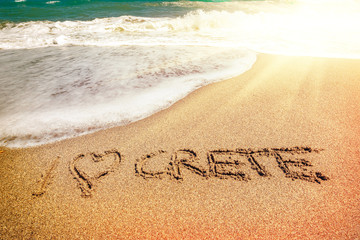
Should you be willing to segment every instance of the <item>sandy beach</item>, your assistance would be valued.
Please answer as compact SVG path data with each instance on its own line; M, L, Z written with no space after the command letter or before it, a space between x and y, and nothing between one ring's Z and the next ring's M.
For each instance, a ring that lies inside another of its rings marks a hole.
M0 148L0 239L9 239L360 239L360 60L283 56L259 54L255 65L247 72L237 77L200 88L172 106L145 119L128 125L109 129L83 136L33 148L19 149Z

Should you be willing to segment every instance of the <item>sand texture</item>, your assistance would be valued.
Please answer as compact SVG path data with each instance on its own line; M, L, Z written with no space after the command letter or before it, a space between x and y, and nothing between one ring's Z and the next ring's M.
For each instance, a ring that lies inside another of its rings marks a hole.
M360 239L360 60L353 60L265 55L260 54L252 69L240 76L204 87L194 92L171 107L148 118L126 126L109 129L92 134L47 145L25 149L0 148L0 239L7 239L193 239Z

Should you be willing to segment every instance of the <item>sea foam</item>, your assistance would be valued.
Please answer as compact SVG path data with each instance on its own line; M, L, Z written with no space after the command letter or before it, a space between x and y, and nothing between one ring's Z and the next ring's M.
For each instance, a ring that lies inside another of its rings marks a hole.
M174 18L166 17L157 18L153 17L122 16L118 17L96 19L88 21L36 21L4 24L0 30L0 49L17 49L75 45L84 46L112 46L135 45L192 45L238 47L245 47L260 52L294 55L355 58L360 58L360 34L355 23L360 20L356 10L360 10L360 4L355 5L354 9L350 11L340 8L338 12L333 12L325 7L321 8L317 5L310 7L308 5L284 8L277 6L268 5L266 9L246 7L246 3L240 5L243 9L239 10L232 5L235 10L226 10L225 3L222 10L199 10L191 11L183 16Z
M141 119L169 106L192 91L204 85L240 74L250 68L255 61L256 57L255 53L245 49L221 48L201 46L154 46L150 48L145 46L99 47L79 46L57 47L20 50L7 50L0 55L1 70L0 79L1 88L0 93L0 134L1 144L10 147L20 147L37 145L80 135L109 127L123 125Z

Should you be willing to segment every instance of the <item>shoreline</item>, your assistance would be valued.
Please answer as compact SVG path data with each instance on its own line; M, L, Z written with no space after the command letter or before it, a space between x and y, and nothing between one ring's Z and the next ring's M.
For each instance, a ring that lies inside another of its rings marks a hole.
M69 46L64 48L57 47L49 49L43 48L31 50L20 51L15 58L23 57L25 62L35 59L38 55L42 56L48 51L60 58L59 75L65 74L63 81L56 81L57 77L51 71L55 65L53 60L41 67L50 69L45 76L37 76L31 86L22 87L20 79L27 79L27 70L21 71L17 74L11 70L11 64L5 66L3 79L4 91L0 98L1 106L0 145L12 148L25 148L39 146L83 135L118 126L122 126L143 119L169 107L180 99L199 88L208 84L239 75L250 68L256 60L256 53L242 48L233 51L214 48L214 53L207 47L203 47L181 51L186 56L193 54L198 55L210 54L214 58L205 64L198 60L192 62L191 66L184 63L172 64L171 56L165 63L159 62L159 67L154 67L154 72L141 72L140 68L147 68L145 63L141 65L132 73L125 74L128 70L124 67L117 68L108 63L121 60L120 55L129 51L128 46L120 49L113 47L107 47L103 49L99 47ZM84 64L89 64L89 75L93 74L96 76L83 78L75 74L67 76L67 71L72 72L73 68L64 66L74 64L87 58ZM70 62L61 58L62 54L71 54L75 57ZM142 50L140 46L138 56L140 62L147 62L139 54ZM169 52L179 52L179 48L170 47ZM101 72L115 72L101 78ZM160 49L155 50L159 50L159 55L167 55L166 51ZM16 98L22 94L28 97L22 100ZM100 53L106 55L101 59L95 59ZM91 63L94 59L98 62L97 68ZM237 57L227 60L229 54ZM117 55L112 58L107 56L112 54ZM33 89L29 94L26 89ZM23 64L19 59L18 64ZM25 54L29 51L33 54ZM53 78L54 84L50 83Z
M78 136L70 137L66 137L62 139L44 143L26 146L13 147L3 146L0 145L0 150L4 151L5 150L19 150L39 148L60 144L65 141L70 141L71 139L75 139L79 138L84 137L113 129L123 128L141 121L143 121L171 108L176 104L189 96L189 95L194 94L202 88L206 87L209 85L216 84L224 81L228 81L237 78L241 78L242 75L251 70L251 69L255 64L257 59L254 64L247 70L239 75L229 78L225 78L224 80L220 80L209 83L194 90L186 94L185 96L174 102L171 105L157 111L146 117L144 117L124 125L113 126L101 128L100 126L98 130L96 130L84 133ZM305 56L307 55L301 56L291 55L272 53L256 53L256 56L277 56L281 58L303 58L316 59L320 60L322 59L326 61L328 60L337 61L335 60L346 61L360 61L360 58L354 58L327 56Z
M225 235L230 239L240 237L248 239L286 239L291 238L354 239L360 236L360 215L358 200L360 193L359 165L360 151L360 95L360 60L308 57L296 57L262 54L258 54L255 64L246 72L234 78L210 84L194 91L168 108L136 122L57 142L29 148L0 148L1 199L0 235L9 238L53 237L90 238L173 238L177 239L206 238L216 239Z

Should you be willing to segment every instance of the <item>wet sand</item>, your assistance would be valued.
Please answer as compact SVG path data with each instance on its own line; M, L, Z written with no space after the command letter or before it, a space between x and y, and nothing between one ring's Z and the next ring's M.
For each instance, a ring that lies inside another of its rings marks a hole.
M0 148L0 235L2 239L36 238L105 239L265 239L355 239L360 237L360 60L353 60L301 57L290 57L260 54L253 68L240 76L204 87L192 93L169 108L138 122L80 137L38 147L22 149Z

